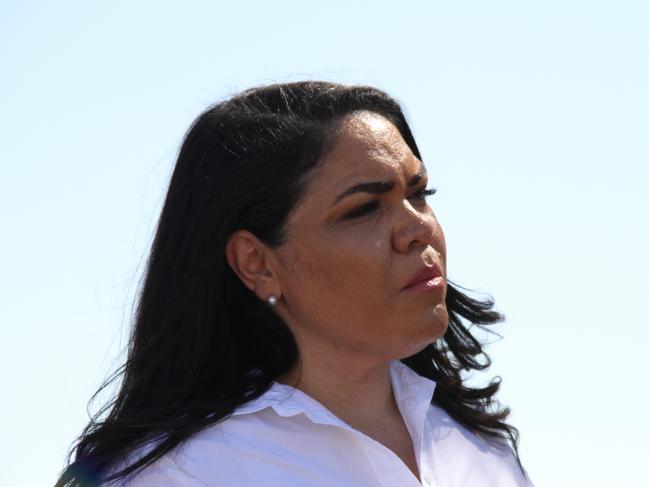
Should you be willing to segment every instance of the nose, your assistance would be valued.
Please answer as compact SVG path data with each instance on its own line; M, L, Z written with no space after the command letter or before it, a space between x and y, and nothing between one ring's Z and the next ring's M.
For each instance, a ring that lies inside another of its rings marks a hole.
M393 234L393 247L397 252L404 253L418 247L425 247L431 244L434 237L436 221L434 214L424 213L416 208L406 199L396 217Z

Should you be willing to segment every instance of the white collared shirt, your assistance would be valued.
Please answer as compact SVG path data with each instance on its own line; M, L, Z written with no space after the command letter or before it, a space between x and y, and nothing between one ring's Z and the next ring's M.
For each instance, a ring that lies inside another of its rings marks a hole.
M164 486L215 487L290 487L294 486L323 487L353 486L360 487L502 487L533 486L524 476L510 451L490 444L457 423L442 409L430 403L436 383L422 377L400 362L394 361L390 370L395 399L411 436L421 479L417 478L394 452L348 425L311 397L299 390L277 382L262 396L238 408L229 418L190 437L186 442L126 481L122 480L111 485L134 487Z

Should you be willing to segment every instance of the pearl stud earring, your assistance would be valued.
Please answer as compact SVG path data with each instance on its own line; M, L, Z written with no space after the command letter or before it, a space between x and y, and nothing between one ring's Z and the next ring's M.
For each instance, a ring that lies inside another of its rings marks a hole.
M272 294L268 297L267 301L270 306L275 306L278 300L276 296L273 294Z

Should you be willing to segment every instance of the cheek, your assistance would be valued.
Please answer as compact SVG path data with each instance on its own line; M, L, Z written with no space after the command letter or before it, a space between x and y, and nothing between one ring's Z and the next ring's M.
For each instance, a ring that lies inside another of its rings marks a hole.
M386 241L374 235L365 234L358 238L341 240L340 238L315 238L300 242L291 253L290 278L292 282L291 287L294 292L312 304L320 303L324 306L332 306L344 302L346 306L359 307L374 305L377 297L376 291L386 279L390 255L385 255L389 249Z
M447 270L447 253L446 249L445 236L441 226L438 224L435 229L434 242L433 244L435 249L440 253L443 265L443 270L446 274ZM448 277L447 273L445 277Z

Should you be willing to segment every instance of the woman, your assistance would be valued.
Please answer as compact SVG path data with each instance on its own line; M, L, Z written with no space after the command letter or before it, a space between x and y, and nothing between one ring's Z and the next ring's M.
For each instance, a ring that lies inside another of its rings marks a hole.
M491 303L472 300L447 281L446 252L443 232L425 198L436 190L427 188L427 174L410 129L397 102L378 89L318 82L302 82L252 89L210 108L195 121L182 145L151 250L126 363L115 377L122 380L118 395L85 429L74 449L75 457L56 485L203 486L510 486L531 485L517 457L517 430L505 422L510 411L496 408L497 380L482 389L465 385L460 372L487 368L488 359L466 325L486 325L502 320Z

